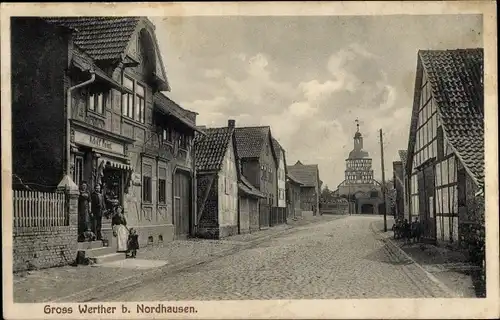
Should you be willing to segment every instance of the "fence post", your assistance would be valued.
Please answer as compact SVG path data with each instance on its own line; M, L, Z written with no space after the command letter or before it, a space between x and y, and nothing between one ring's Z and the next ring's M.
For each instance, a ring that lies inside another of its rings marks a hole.
M66 206L68 223L71 229L75 228L75 239L77 238L78 220L78 203L79 191L78 187L69 176L66 175L61 181L57 187L57 192L62 192L66 194Z

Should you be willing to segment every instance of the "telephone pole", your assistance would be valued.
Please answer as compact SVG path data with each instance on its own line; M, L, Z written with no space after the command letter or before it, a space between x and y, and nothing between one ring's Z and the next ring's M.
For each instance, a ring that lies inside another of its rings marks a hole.
M380 129L380 136L381 156L381 160L382 180L382 190L385 210L384 211L384 232L387 232L387 194L386 189L385 174L384 157L383 138L382 129Z

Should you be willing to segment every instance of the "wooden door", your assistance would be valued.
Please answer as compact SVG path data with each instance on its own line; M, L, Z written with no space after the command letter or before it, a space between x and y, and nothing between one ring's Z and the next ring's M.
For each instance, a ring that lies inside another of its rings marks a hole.
M176 238L185 238L189 236L191 232L191 223L192 219L191 210L191 180L188 174L181 171L175 174L174 181L174 220L175 232Z
M435 199L434 195L435 191L435 181L434 166L432 165L426 167L418 173L418 185L420 216L420 220L423 226L423 240L430 242L436 242L436 229L435 206Z

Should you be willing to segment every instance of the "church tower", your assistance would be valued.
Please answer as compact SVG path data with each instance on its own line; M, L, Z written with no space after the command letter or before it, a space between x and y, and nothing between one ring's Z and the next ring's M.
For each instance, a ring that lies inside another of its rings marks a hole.
M353 150L349 154L349 156L346 160L345 180L346 184L373 184L373 179L372 160L369 156L369 153L363 149L363 137L360 131L359 121L356 118L356 123L357 129L355 134L353 138Z

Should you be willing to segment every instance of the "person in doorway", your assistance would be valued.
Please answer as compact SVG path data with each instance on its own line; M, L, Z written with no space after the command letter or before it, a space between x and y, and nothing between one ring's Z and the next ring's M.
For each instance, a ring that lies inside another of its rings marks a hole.
M82 181L80 185L78 203L78 221L79 219L78 227L79 241L93 241L94 235L91 230L90 219L90 195L87 189L88 185L86 181Z
M102 225L102 219L105 208L104 198L101 192L101 185L97 184L93 193L91 197L91 216L92 230L96 236L97 240L102 240L102 235L101 231Z
M112 218L112 224L113 234L117 239L117 252L127 252L127 245L129 232L126 226L127 222L125 217L123 213L123 207L117 206L114 214Z
M109 220L110 215L114 213L118 204L118 202L116 194L112 185L108 185L105 198L106 204L106 218L108 218Z

